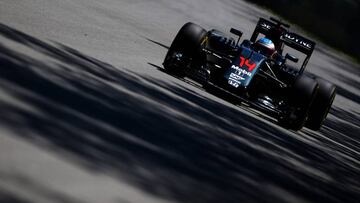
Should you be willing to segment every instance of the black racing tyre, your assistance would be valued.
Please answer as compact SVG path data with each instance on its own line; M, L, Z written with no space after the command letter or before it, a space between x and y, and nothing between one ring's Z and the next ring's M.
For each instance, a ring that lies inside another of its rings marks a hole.
M301 75L296 79L294 84L290 91L290 103L295 107L293 111L286 117L279 119L280 124L287 128L295 130L300 130L304 126L308 116L310 108L313 102L318 90L318 85L317 81L305 75Z
M319 130L323 123L331 107L335 97L336 93L336 86L333 84L323 79L318 78L316 79L319 85L319 89L317 94L311 107L309 112L309 116L305 126L313 130Z
M182 27L178 32L171 45L167 53L163 64L165 69L171 72L180 76L184 76L184 67L174 67L171 60L174 53L179 52L188 58L192 58L196 56L199 52L200 46L202 41L206 34L206 30L194 23L189 22L182 26Z

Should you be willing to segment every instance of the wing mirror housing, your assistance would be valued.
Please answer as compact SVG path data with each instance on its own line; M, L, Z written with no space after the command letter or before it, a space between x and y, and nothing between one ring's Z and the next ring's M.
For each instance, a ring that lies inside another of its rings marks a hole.
M285 58L296 63L300 60L296 57L288 53L285 55Z

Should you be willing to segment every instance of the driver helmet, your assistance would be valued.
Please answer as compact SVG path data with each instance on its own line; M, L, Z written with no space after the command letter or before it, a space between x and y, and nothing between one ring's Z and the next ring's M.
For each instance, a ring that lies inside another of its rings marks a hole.
M254 45L254 51L258 52L259 53L265 55L263 56L271 57L274 53L276 50L275 51L275 46L273 42L270 39L266 38L260 38Z

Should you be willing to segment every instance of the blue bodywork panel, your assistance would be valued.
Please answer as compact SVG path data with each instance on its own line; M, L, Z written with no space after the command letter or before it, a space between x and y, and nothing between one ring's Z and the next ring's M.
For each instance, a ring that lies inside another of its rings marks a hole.
M252 80L259 70L266 57L258 53L253 51L250 49L243 47L240 53L233 62L230 67L226 70L224 76L226 81L227 79L228 83L228 84L236 88L243 87L243 88L247 88L250 84Z

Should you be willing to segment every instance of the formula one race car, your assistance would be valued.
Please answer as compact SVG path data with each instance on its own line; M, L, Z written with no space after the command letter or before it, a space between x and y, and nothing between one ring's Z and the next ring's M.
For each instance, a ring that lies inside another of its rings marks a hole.
M266 19L260 18L250 40L244 40L239 44L242 32L231 27L230 32L238 37L237 41L217 30L208 31L193 23L186 23L178 32L167 53L163 64L166 71L178 77L189 77L200 82L206 90L213 93L220 92L235 98L239 103L244 103L251 107L267 114L278 120L279 124L289 129L298 130L305 126L313 130L319 130L329 111L335 96L336 87L323 79L311 77L303 73L315 46L314 42L288 30L290 26L274 18Z

